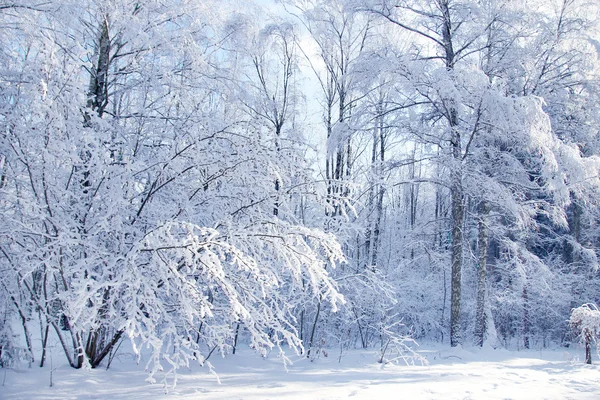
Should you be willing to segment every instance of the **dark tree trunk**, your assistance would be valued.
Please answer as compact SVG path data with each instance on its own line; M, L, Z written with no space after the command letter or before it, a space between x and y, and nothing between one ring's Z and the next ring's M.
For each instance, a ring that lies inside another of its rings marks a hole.
M527 283L525 283L523 287L522 297L523 303L523 344L525 349L530 349L530 332L529 309L529 305L528 296Z
M451 173L451 186L452 220L451 297L450 343L453 348L462 343L461 322L461 279L464 209L464 194L462 182L462 159L461 136L458 126L458 112L453 100L448 100L446 117L449 125L453 167ZM438 6L441 12L442 22L441 31L442 41L445 58L445 66L448 71L453 71L455 62L455 53L453 48L452 23L448 0L439 0Z
M585 336L585 350L586 354L585 356L586 360L586 364L592 364L591 349L591 333L586 331Z
M232 351L232 355L233 353L235 356L237 346L239 331L240 327L240 323L237 323L234 339Z
M451 306L450 341L452 348L462 343L461 322L461 290L463 239L464 203L464 196L462 182L462 155L460 139L460 135L457 129L457 116L455 111L451 111L452 144L453 158L456 164L452 173L451 195L452 211L452 227L451 284Z
M47 348L47 344L49 332L49 328L50 328L49 324L46 324L42 341L42 352L40 360L40 367L43 367L45 362Z
M98 56L93 74L90 80L90 85L88 95L88 107L95 111L98 117L102 117L105 109L108 104L108 76L109 72L111 43L109 35L109 27L108 16L100 24L100 33L98 39L97 48ZM89 123L89 114L84 122Z
M488 247L487 218L489 211L489 205L483 201L480 207L480 216L478 224L479 236L478 251L479 249L478 259L477 282L476 322L475 331L475 345L479 346L483 346L486 330L486 319L485 306L487 295L487 251Z
M462 253L462 245L463 235L462 228L464 215L464 211L462 185L458 184L453 187L452 194L452 260L451 264L452 268L451 273L451 314L450 341L452 348L462 343L461 322L460 324L461 314L461 285Z
M311 333L308 350L307 353L307 358L310 358L311 351L314 343L314 339L319 318L320 314L321 306L321 298L319 298L319 301L317 305L317 310L312 328Z

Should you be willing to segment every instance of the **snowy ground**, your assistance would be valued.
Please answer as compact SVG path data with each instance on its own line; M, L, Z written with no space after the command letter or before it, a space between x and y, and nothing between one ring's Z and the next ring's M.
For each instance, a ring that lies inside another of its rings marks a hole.
M430 361L428 366L385 365L377 364L375 352L352 352L344 356L339 363L337 351L331 351L329 357L321 357L313 363L295 356L287 372L276 357L262 358L247 350L225 359L211 359L219 375L220 383L202 367L178 372L177 386L166 394L162 385L146 383L147 374L124 353L108 370L101 369L89 371L74 370L66 366L55 367L53 373L54 386L49 388L50 368L0 370L0 398L7 399L150 399L370 399L600 399L600 366L583 364L581 349L542 351L512 352L501 350L456 350L445 347L423 346L420 351Z

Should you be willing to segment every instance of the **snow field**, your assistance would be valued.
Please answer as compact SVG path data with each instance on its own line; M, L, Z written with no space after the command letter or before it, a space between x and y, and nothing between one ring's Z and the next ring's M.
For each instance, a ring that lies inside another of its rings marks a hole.
M421 347L420 352L428 360L429 365L410 365L378 364L376 351L353 351L346 353L339 362L339 351L331 349L326 357L322 354L313 362L297 356L290 357L294 362L285 369L275 352L265 359L246 349L226 358L216 357L210 359L218 375L218 379L205 368L195 366L189 369L181 369L177 376L177 385L166 392L163 385L147 383L142 360L138 366L129 352L120 354L109 369L75 370L66 365L41 368L0 370L0 398L7 399L212 399L460 399L600 399L600 366L583 364L583 349L512 351L485 349L453 349L441 346L430 345ZM49 386L51 369L53 386Z

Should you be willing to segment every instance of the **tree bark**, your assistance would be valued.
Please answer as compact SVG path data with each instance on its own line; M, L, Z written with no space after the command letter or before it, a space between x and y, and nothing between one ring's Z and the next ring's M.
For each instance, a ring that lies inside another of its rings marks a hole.
M461 313L461 280L462 258L462 247L463 235L462 228L464 216L463 193L462 184L456 181L452 189L452 251L451 264L452 268L451 275L451 306L450 341L452 347L458 346L462 342L461 323L460 325ZM455 181L459 180L455 177Z
M527 282L524 283L522 295L523 305L523 344L525 349L530 349L530 338L529 336L530 332L529 309Z
M108 78L110 62L110 54L111 46L109 34L109 27L108 16L105 16L99 27L100 34L98 38L97 49L98 54L97 63L90 80L90 85L88 95L88 107L92 109L101 118L108 103ZM86 115L86 123L89 123L89 115Z
M489 211L489 206L487 202L482 202L480 209L480 216L478 224L479 235L478 242L478 251L477 290L476 315L475 338L475 344L480 347L483 346L486 330L486 317L485 306L487 295L487 251L488 247L487 218Z
M586 364L592 364L591 349L591 334L588 330L586 333L585 331L585 340Z
M451 306L450 339L451 346L454 347L462 343L461 322L461 280L463 236L464 206L464 191L462 183L462 159L461 136L458 126L458 113L456 105L451 98L446 106L448 123L451 135L450 139L453 165L451 175L452 230L451 283ZM452 23L448 0L439 0L439 7L442 19L441 33L444 52L446 69L450 72L454 70L455 58L455 53L453 48Z
M319 300L317 305L317 309L314 322L312 327L310 339L309 343L309 347L307 353L307 358L310 358L310 356L314 340L316 329L318 322L320 314L321 306L321 300L322 300L319 296Z

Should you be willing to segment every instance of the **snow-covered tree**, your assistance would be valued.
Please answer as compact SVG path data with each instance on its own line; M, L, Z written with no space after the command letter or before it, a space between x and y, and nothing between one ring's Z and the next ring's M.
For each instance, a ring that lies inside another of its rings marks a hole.
M281 209L292 209L286 201L296 185L291 176L302 164L289 164L260 132L265 123L257 116L249 116L226 63L227 51L220 47L221 37L229 34L204 7L189 2L171 3L89 2L64 3L40 16L29 8L10 18L27 33L7 38L3 79L8 90L2 106L2 223L1 242L3 274L2 296L24 313L24 335L33 316L37 317L43 340L41 360L43 364L49 334L58 339L70 364L76 368L98 366L125 336L139 349L147 344L153 352L148 367L152 374L165 367L174 370L194 359L201 361L216 348L225 353L233 344L237 326L242 326L256 351L286 344L302 350L293 312L299 304L315 297L334 308L343 301L328 273L345 258L334 236L273 214L274 198ZM280 179L279 198L272 183ZM33 28L32 19L44 29Z
M576 335L585 346L585 358L587 364L592 364L591 348L592 343L596 343L600 337L600 311L595 304L589 303L576 308L572 309L569 321L569 325L576 331Z

